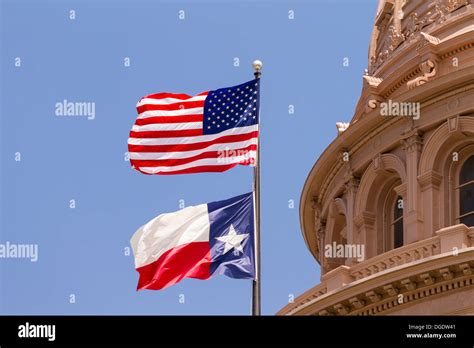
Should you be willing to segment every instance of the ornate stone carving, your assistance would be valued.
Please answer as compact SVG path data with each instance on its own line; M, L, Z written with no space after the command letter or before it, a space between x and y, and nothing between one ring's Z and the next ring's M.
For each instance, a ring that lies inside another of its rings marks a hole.
M445 3L443 2L447 0L437 0L433 2L434 5L432 10L427 13L427 14L420 18L417 12L413 12L407 19L406 29L403 33L406 40L412 40L417 37L417 33L421 33L421 30L431 24L437 22L443 22L446 20L446 16L449 12Z
M429 25L435 22L443 23L446 20L446 16L449 12L446 5L446 0L435 0L434 3L434 9L430 11L421 19L419 23L420 26L420 30Z
M390 25L388 32L389 34L387 38L388 42L388 48L390 52L393 52L405 39L404 35L396 29L396 27L392 25L391 27Z
M383 288L387 293L388 295L392 297L397 295L399 291L398 290L398 289L391 284L387 285L386 284Z
M415 282L410 279L405 279L401 281L401 284L409 291L415 290L417 287L417 286L416 282Z
M421 151L423 144L423 140L422 133L417 130L414 130L404 135L406 136L400 141L404 148L408 152L417 151L421 152Z
M340 135L349 127L350 123L346 122L336 122L336 126L338 133L338 135Z
M469 4L469 0L449 0L447 1L447 5L446 7L449 12L452 12L460 8L461 7Z
M344 192L346 193L353 192L351 193L356 193L358 188L360 184L360 178L353 175L355 174L351 172L346 176L344 186Z
M469 264L468 263L464 263L464 264L459 265L459 267L461 271L465 276L472 275L472 271Z
M426 285L432 285L434 282L434 278L428 273L424 273L420 275L420 280Z
M362 308L365 304L366 303L362 300L356 297L352 297L354 298L349 299L349 301L354 308L358 309Z
M415 11L408 17L407 22L406 29L404 33L405 39L407 40L411 40L415 38L417 32L418 33L421 29L421 24L419 20L418 15Z
M453 279L453 272L450 271L449 268L442 268L444 269L440 269L440 273L444 280L449 280Z
M460 8L469 4L471 0L432 0L429 11L425 14L421 15L417 12L413 12L405 19L403 19L403 11L401 10L407 1L395 0L394 2L395 6L392 4L387 5L380 14L376 22L376 38L374 44L374 48L369 58L369 71L373 72L384 63L391 54L394 51L405 41L410 41L418 37L422 30L432 24L445 22L448 15ZM405 23L404 30L400 30L402 19ZM400 9L395 13L396 8ZM396 4L401 1L400 5Z
M324 309L322 310L317 314L320 316L332 316L333 314L328 311Z
M363 77L366 82L370 87L374 87L376 88L383 80L382 78L378 78L374 76L371 76L367 74L365 75L363 75Z
M343 305L344 304L339 303L334 306L334 308L339 315L345 315L349 314L349 309L348 307Z
M375 66L371 70L375 69L385 62L385 61L389 56L405 39L403 33L399 32L394 25L390 25L387 30L387 34L383 43L382 42L381 48L373 61Z
M381 300L381 296L377 293L374 291L370 291L365 294L369 300L373 303L377 302Z
M377 100L375 99L370 99L369 101L368 99L367 106L368 108L373 109L377 108L378 104Z
M434 45L436 45L440 43L440 39L438 39L438 38L423 32L420 32L420 34L425 40Z
M419 65L420 69L422 73L422 76L420 76L414 79L407 82L407 85L408 89L412 89L423 84L427 82L435 76L437 72L437 65L434 60L428 59Z

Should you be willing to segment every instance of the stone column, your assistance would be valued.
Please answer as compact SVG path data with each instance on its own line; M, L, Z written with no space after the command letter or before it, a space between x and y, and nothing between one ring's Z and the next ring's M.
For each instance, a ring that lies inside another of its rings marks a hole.
M432 170L419 176L418 180L421 189L422 209L424 224L424 239L434 236L436 231L440 229L440 216L441 212L440 205L441 200L440 193L440 185L442 181L442 175Z
M422 138L416 129L405 134L405 138L401 140L406 154L407 184L407 198L403 208L408 210L404 215L406 230L404 234L407 237L403 244L408 244L423 239L423 222L419 207L419 197L418 174L418 166L422 148Z
M347 244L352 245L356 242L355 233L355 229L354 218L355 220L354 212L355 200L357 191L360 181L358 178L351 176L347 181L345 185L345 190L347 205L346 219L347 223ZM351 266L354 262L354 258L349 258L346 264Z
M364 211L354 218L354 223L358 230L361 238L360 242L365 246L365 259L372 257L377 255L377 238L375 238L375 214L370 212Z

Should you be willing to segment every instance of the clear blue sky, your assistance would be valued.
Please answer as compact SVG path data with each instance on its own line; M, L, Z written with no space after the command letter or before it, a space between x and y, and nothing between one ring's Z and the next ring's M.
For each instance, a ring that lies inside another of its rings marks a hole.
M223 199L251 190L252 169L240 166L227 172L172 176L146 176L132 170L128 161L124 161L129 131L136 117L135 104L142 95L166 91L192 94L241 83L252 78L251 62L258 57L264 64L261 89L262 184L262 305L264 314L273 314L287 303L290 294L298 295L319 282L319 266L306 248L300 230L298 211L300 194L306 177L317 158L336 135L335 121L349 121L360 93L363 70L367 64L368 45L376 8L376 0L302 1L48 1L40 0L20 1L2 0L1 5L0 232L0 243L39 244L38 262L21 259L0 259L0 314L249 314L251 287L250 281L216 277L207 281L189 279L162 291L136 291L137 275L132 257L123 254L137 228L159 214L178 210L180 200L192 205ZM55 103L65 100L76 102L95 102L95 120L84 117L59 117L55 115ZM124 67L124 57L130 57L131 67ZM179 10L185 10L185 20L179 20ZM349 67L343 67L343 57L349 57ZM21 67L15 67L15 57L21 58ZM240 58L240 67L234 67L234 57ZM21 162L15 161L15 152L21 152ZM75 199L76 209L70 209L70 199ZM76 19L70 20L70 10L75 10ZM294 114L288 114L289 105L294 105ZM290 9L294 11L294 20L288 19ZM71 293L75 295L75 304L69 303ZM295 203L294 209L288 208L291 198ZM186 303L179 302L182 293Z

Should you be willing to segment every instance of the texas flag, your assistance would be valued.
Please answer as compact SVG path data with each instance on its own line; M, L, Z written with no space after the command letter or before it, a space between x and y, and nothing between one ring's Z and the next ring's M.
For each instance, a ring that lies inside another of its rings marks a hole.
M177 283L184 278L208 279L215 274L224 274L232 278L249 279L254 279L255 275L254 256L254 229L253 206L253 192L225 200L194 206L187 207L177 212L161 214L138 229L131 239L131 244L135 259L135 266L140 275L137 290L145 289L156 290L165 288Z

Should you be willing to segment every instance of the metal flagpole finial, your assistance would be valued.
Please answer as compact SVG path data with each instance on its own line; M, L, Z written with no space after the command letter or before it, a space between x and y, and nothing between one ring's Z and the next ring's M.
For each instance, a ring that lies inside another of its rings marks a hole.
M255 78L260 78L261 74L262 67L263 63L259 60L254 60L252 64L255 71L254 74Z

